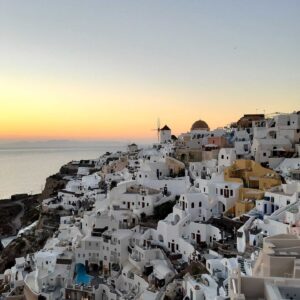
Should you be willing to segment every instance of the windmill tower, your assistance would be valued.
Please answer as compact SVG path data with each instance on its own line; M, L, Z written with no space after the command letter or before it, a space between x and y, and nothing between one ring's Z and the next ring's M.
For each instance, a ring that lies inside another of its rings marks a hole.
M160 129L160 143L162 144L171 142L171 129L166 125Z

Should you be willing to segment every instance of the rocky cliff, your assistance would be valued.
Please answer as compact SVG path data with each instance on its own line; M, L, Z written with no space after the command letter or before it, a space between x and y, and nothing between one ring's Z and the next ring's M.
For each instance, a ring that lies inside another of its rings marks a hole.
M30 253L34 253L42 248L49 237L58 229L60 218L59 214L41 212L41 201L50 197L57 195L57 192L65 187L67 181L63 179L63 174L59 173L47 178L44 190L41 194L27 197L22 200L13 201L11 200L5 200L2 204L2 208L0 203L0 231L6 235L15 235L20 228L27 226L38 220L36 228L17 238L1 251L0 258L0 273L13 266L17 257L25 256Z

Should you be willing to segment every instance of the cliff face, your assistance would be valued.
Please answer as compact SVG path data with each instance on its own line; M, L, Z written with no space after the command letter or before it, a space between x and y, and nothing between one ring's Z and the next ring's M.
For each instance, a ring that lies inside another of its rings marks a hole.
M18 227L13 221L17 218L19 214L22 214L22 209L23 211L22 205L19 203L13 203L10 205L1 205L1 202L0 205L0 235L3 236L15 235L19 228Z
M44 189L40 195L39 197L39 201L56 196L59 190L64 189L66 185L67 181L63 179L63 173L58 173L56 174L51 176L46 179L46 183Z
M69 163L67 164L62 166L59 172L59 174L68 175L76 175L78 171L78 165L75 165L71 163Z
M41 194L27 197L22 200L14 201L4 201L2 205L5 209L1 209L1 201L0 204L0 212L5 212L0 217L0 229L3 232L7 227L6 235L15 235L20 228L29 225L38 220L36 228L22 236L17 238L9 244L6 248L1 251L0 260L0 273L2 273L8 268L12 267L15 263L15 258L25 256L30 253L33 253L42 249L48 238L52 236L54 232L58 229L60 218L59 214L49 213L45 213L41 211L41 201L50 197L56 196L58 191L64 188L67 181L63 179L63 175L59 173L47 178L44 190ZM2 220L1 221L2 216L7 216ZM10 210L10 214L6 213Z
M32 220L37 220L39 213L36 207L39 205L38 198L39 195L32 195L22 194L22 198L20 195L16 195L12 196L11 200L0 200L0 236L4 237L9 236L16 235L20 228L32 223L31 219Z
M60 221L60 215L57 213L47 213L41 212L38 219L38 223L36 227L30 231L12 241L7 247L2 250L0 257L0 273L3 273L7 268L11 268L15 263L15 258L20 257L24 257L28 254L36 252L43 248L48 238L52 237L54 233L58 229Z

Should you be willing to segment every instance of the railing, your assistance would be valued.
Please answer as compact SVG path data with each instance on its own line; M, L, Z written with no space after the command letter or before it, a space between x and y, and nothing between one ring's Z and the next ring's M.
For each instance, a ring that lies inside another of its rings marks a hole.
M84 286L76 284L68 284L67 287L67 289L70 289L79 291L94 292L94 288L91 286Z

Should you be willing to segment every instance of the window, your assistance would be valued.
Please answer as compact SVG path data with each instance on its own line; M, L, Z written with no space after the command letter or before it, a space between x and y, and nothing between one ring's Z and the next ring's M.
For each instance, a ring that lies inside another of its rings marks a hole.
M232 198L233 194L233 190L230 190L230 195Z
M191 203L191 208L194 208L194 202Z
M223 195L223 189L220 189L220 194Z
M287 205L291 204L290 203L290 200L287 200Z
M224 155L221 155L221 159L224 159Z
M199 205L199 207L202 207L202 202L200 200Z

